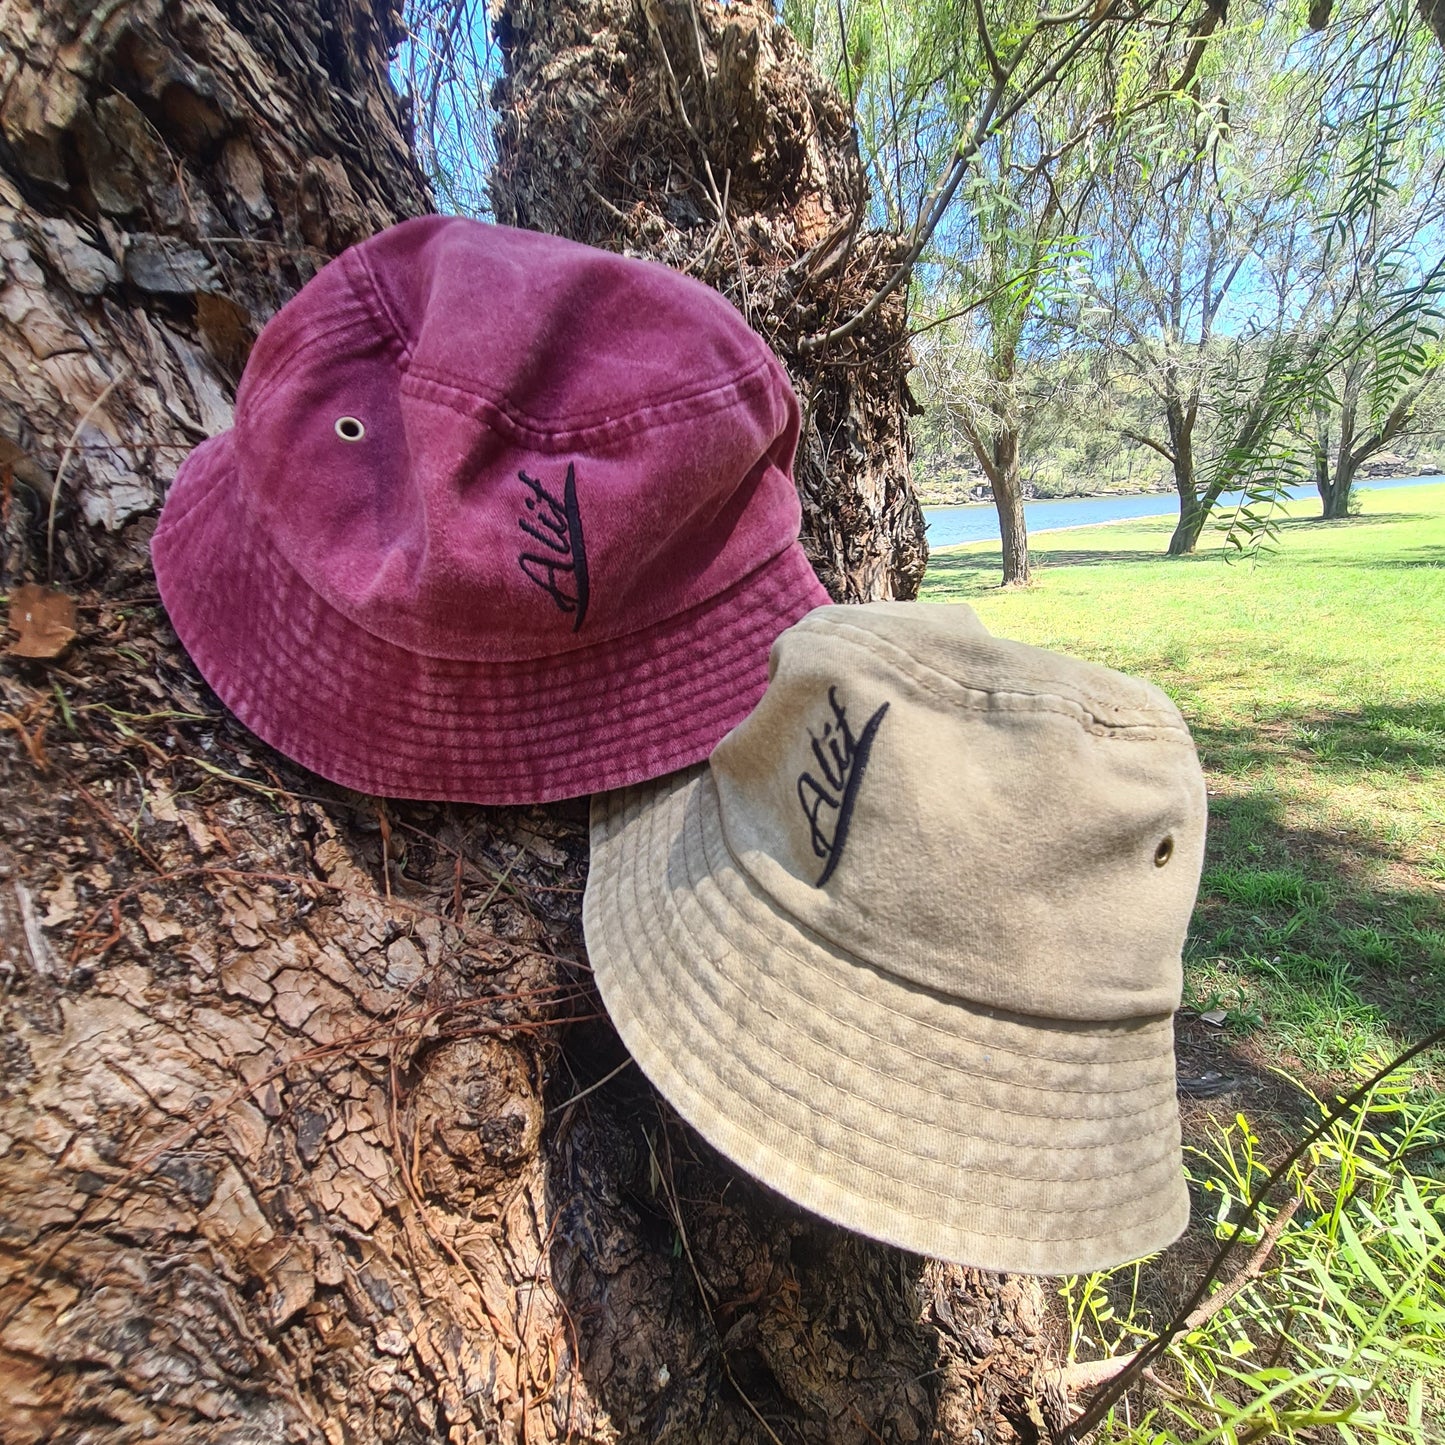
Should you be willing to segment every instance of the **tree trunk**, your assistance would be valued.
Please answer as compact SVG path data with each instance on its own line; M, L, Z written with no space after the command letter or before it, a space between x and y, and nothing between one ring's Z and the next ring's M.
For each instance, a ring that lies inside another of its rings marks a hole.
M1180 514L1167 548L1167 556L1189 555L1194 551L1207 519L1211 504L1200 498L1197 485L1192 447L1193 413L1179 401L1172 398L1166 402L1166 416L1171 442L1173 475L1180 500Z
M1188 493L1181 492L1181 512L1167 547L1167 555L1173 557L1190 555L1194 552L1208 517L1208 509L1192 491Z
M1336 458L1333 469L1319 486L1322 503L1322 518L1331 520L1345 518L1350 515L1350 505L1353 483L1357 468L1355 457L1346 449L1342 448Z
M1047 1340L1038 1285L921 1262L803 1217L717 1161L640 1082L599 1013L582 952L578 911L587 850L584 810L381 805L307 776L243 731L200 682L160 613L145 551L157 504L185 451L230 421L230 392L258 326L336 249L428 204L388 82L389 10L357 0L134 0L103 5L0 3L0 300L0 586L46 577L48 513L55 506L54 582L79 600L75 639L57 661L0 658L0 1388L6 1445L52 1440L205 1442L666 1441L1032 1441L1061 1408L1038 1385Z
M1340 394L1340 428L1333 469L1326 458L1323 468L1317 468L1317 485L1322 501L1322 519L1336 519L1348 516L1351 489L1358 466L1370 453L1366 448L1356 449L1356 434L1359 398L1364 382L1364 365L1357 358L1347 368Z
M993 441L993 467L991 478L995 504L1000 523L1003 569L1002 586L1029 586L1031 575L1026 524L1019 467L1017 428L1002 424Z
M926 562L923 520L910 480L907 417L916 407L908 388L906 286L899 291L850 339L811 351L805 340L850 316L894 269L897 237L865 228L866 189L850 119L836 92L818 76L766 0L514 0L505 0L497 14L505 77L496 85L498 165L492 193L498 220L665 261L726 293L786 363L803 403L805 423L796 474L804 509L803 542L824 584L838 601L915 596Z

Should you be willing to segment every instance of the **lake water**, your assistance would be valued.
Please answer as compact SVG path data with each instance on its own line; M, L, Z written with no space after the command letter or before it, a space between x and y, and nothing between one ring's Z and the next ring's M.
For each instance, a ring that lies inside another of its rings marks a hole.
M1173 492L1143 495L1028 501L1024 504L1029 535L1044 531L1126 519L1157 516L1178 516L1178 498ZM955 506L924 507L929 547L933 549L969 542L1000 539L997 513L992 501ZM1365 480L1356 485L1355 491L1384 491L1445 481L1445 474L1422 477ZM1319 499L1314 486L1289 487L1290 497ZM1240 493L1228 493L1220 500L1223 507L1238 505Z

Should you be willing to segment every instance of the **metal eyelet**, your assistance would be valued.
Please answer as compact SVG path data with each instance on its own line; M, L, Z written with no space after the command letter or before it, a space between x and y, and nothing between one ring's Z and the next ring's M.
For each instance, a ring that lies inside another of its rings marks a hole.
M344 442L358 442L365 436L365 427L359 419L351 416L342 416L336 420L334 428L337 436Z
M1154 854L1154 863L1156 867L1162 868L1170 861L1174 850L1174 841L1172 836L1166 836L1158 845Z

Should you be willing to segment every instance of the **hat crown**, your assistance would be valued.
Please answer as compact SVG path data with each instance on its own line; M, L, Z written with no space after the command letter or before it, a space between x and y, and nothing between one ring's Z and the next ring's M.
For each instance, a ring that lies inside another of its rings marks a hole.
M267 326L252 353L239 393L234 448L249 515L325 603L383 640L430 657L495 662L548 656L637 631L715 597L795 542L801 515L790 472L798 433L798 406L780 365L725 298L675 271L556 238L459 218L427 217L391 228L326 266Z
M1178 1005L1180 955L1202 864L1207 799L1196 752L1179 712L1158 688L1102 667L993 637L966 606L884 603L818 609L779 638L771 656L769 688L758 708L716 747L711 762L726 843L741 867L791 918L834 946L912 984L978 1006L1038 1017L1096 1022L1162 1016Z

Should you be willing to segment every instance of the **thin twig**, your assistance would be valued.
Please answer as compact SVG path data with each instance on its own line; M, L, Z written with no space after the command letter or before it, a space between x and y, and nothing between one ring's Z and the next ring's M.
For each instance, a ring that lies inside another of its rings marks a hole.
M1143 1372L1168 1349L1174 1338L1186 1328L1188 1319L1207 1297L1207 1292L1277 1182L1284 1178L1305 1153L1341 1119L1362 1104L1387 1077L1429 1049L1445 1040L1445 1026L1433 1031L1381 1067L1348 1096L1340 1101L1302 1137L1286 1158L1269 1175L1244 1210L1189 1297L1171 1322L1132 1357L1126 1367L1091 1401L1084 1413L1063 1432L1061 1445L1076 1445L1100 1423L1106 1413Z
M128 362L104 388L83 414L72 432L64 450L55 477L50 498L47 525L47 582L53 584L53 552L54 532L59 498L61 494L66 471L81 433L92 417L123 379L128 378L131 368Z
M589 1086L581 1090L566 1100L558 1108L559 1112L577 1103L610 1082L628 1068L634 1062L629 1056L612 1070Z
M1282 1209L1266 1231L1252 1256L1231 1279L1190 1314L1184 1322L1183 1331L1191 1332L1202 1327L1257 1279L1284 1230L1302 1203L1302 1196L1296 1194ZM1054 1373L1057 1382L1065 1391L1094 1388L1115 1377L1131 1364L1139 1351L1131 1351L1108 1359L1076 1363Z

